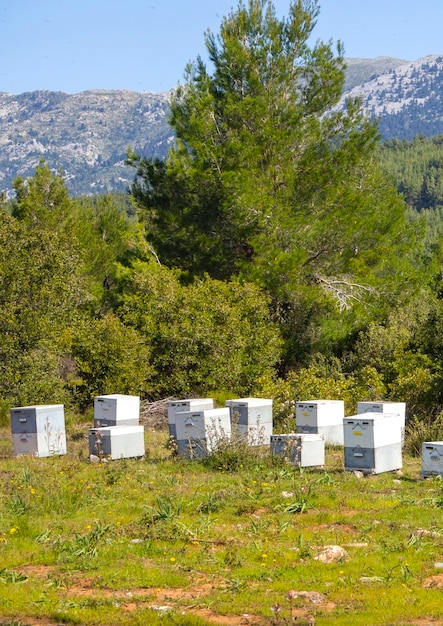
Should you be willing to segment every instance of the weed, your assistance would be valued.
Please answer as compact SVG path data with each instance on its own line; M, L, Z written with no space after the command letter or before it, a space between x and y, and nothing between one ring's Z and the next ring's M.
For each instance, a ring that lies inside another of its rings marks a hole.
M147 526L154 524L158 521L167 521L179 516L180 514L181 508L180 504L174 503L171 498L159 496L156 501L156 504L152 506L144 506L145 513L143 517L143 521Z
M312 549L309 543L305 541L304 537L301 534L297 536L295 544L295 549L298 553L300 559L306 559L312 556Z
M242 590L245 586L246 585L246 581L238 578L231 578L225 580L225 587L223 591L225 593L237 593Z
M293 514L300 513L300 514L304 513L309 509L313 508L313 504L310 498L311 486L306 487L301 487L300 490L296 490L293 494L293 500L289 504L285 505L280 504L276 506L276 511L282 511L285 513Z
M67 561L82 557L93 558L98 555L98 546L110 529L110 525L96 521L93 526L89 526L86 533L74 533L73 538L69 538L65 540L58 538L54 541L56 547L62 560Z
M38 534L36 538L35 537L35 542L38 544L42 544L47 543L51 541L51 536L52 532L51 529L47 528L45 530Z
M30 507L29 503L25 499L20 493L15 493L11 495L9 502L9 508L13 515L20 516L25 515L29 511Z
M248 518L250 519L250 532L256 535L261 534L268 529L270 525L270 521L258 516L252 515Z
M200 502L197 507L197 511L201 513L209 513L216 512L220 510L224 504L226 497L226 490L222 490L219 492L211 493L206 497L204 501Z
M386 583L392 582L395 578L399 578L401 581L405 582L412 577L412 573L410 569L409 565L403 562L402 558L400 558L399 563L390 568L385 566L384 567L385 575L383 578Z
M243 557L240 555L239 546L232 544L227 547L224 555L223 560L224 565L231 568L235 568L243 566L244 561Z
M303 498L293 502L284 508L283 511L286 513L304 513L311 506L309 501L307 498Z
M207 468L219 470L225 472L234 472L244 468L254 468L260 466L263 462L264 458L263 449L259 446L251 446L246 439L235 431L235 424L234 422L232 435L229 437L220 437L210 454L201 459L201 463ZM267 461L269 462L268 456L266 456Z
M422 446L423 442L438 441L443 441L443 412L441 412L434 421L430 422L414 417L410 420L405 429L405 442L404 449L409 453L416 456L420 456L422 452Z
M14 583L18 583L27 580L27 576L21 573L4 568L0 570L0 582L5 584Z

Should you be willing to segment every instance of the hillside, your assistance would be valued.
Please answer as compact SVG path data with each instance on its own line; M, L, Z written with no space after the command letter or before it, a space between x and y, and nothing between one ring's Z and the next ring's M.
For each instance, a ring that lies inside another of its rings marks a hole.
M415 135L422 134L426 136L438 135L443 133L443 113L442 109L443 85L443 56L430 55L414 62L401 64L355 87L345 94L343 99L350 96L358 96L362 98L364 108L371 117L380 119L379 128L383 139L412 139Z
M346 92L357 86L361 85L377 76L388 72L410 62L405 60L385 56L372 59L364 58L346 58L346 77L344 87L344 91Z
M145 156L164 156L173 138L168 122L168 93L93 90L71 95L59 92L38 91L15 95L0 93L0 190L10 191L15 176L32 176L40 159L44 158L53 170L62 170L65 174L69 190L73 195L92 194L125 189L132 180L134 172L124 164L128 147ZM342 105L347 96L361 96L368 115L380 119L380 131L383 139L410 139L419 134L430 136L443 134L442 96L443 92L443 56L428 56L414 62L386 57L371 59L347 59L347 74Z
M18 96L0 93L0 188L9 190L15 176L26 177L32 175L40 159L44 158L50 166L56 170L61 169L65 174L70 192L74 194L98 193L125 188L132 179L134 172L124 164L128 145L141 153L160 157L165 155L171 138L171 132L167 123L168 109L168 93L160 93L94 90L71 95L58 92L40 91L25 93Z

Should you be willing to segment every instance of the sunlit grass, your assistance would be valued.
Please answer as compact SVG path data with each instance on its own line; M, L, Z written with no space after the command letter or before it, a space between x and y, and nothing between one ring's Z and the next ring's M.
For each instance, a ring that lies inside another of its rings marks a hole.
M145 436L149 454L143 459L92 464L87 458L87 441L78 436L69 443L69 454L59 458L11 458L9 452L0 459L0 621L21 622L42 617L57 622L80 624L158 624L166 622L158 607L168 607L167 624L211 624L211 617L252 615L255 624L286 624L291 616L314 616L317 624L348 624L351 614L353 625L412 624L424 615L437 623L442 618L441 595L443 571L434 566L443 559L443 481L437 477L421 481L419 460L407 457L402 471L361 478L344 471L340 448L327 449L325 468L296 469L270 457L265 449L248 452L228 450L212 462L174 459L166 446L167 434L150 430ZM339 562L321 563L316 557L327 545L340 545L348 556ZM315 591L323 595L323 601L315 604L293 592Z

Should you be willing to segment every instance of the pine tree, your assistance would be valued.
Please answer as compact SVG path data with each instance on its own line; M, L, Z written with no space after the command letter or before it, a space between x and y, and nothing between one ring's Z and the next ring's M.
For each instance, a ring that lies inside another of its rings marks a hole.
M235 275L258 283L273 295L276 313L286 327L290 357L310 350L319 338L343 336L369 315L369 307L400 291L411 279L411 268L406 261L413 234L408 231L403 204L395 190L380 173L373 154L378 138L376 126L364 117L359 101L349 101L345 112L335 109L343 89L345 65L341 43L334 52L332 42L311 44L319 12L317 0L298 0L291 2L287 18L278 19L273 3L267 0L248 0L223 19L218 36L207 31L205 41L213 68L211 73L200 58L186 69L184 85L173 94L171 120L177 139L165 162L144 160L133 154L128 158L138 171L131 193L144 212L150 237L162 261L196 275L208 272L214 277L228 279ZM396 285L391 284L394 273L400 278Z

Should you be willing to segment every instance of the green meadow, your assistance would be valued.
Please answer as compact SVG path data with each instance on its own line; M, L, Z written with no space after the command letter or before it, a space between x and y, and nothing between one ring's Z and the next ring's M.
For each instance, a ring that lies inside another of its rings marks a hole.
M303 468L291 466L281 457L273 457L267 448L254 448L235 443L202 460L177 459L168 448L168 436L165 428L146 428L146 454L144 458L92 463L88 457L87 424L68 435L68 454L55 458L12 457L9 430L1 430L0 465L0 624L19 626L67 624L96 625L132 624L229 625L325 624L362 626L443 624L443 481L438 477L420 478L421 458L404 454L402 471L361 477L343 470L343 448L327 447L325 467Z

